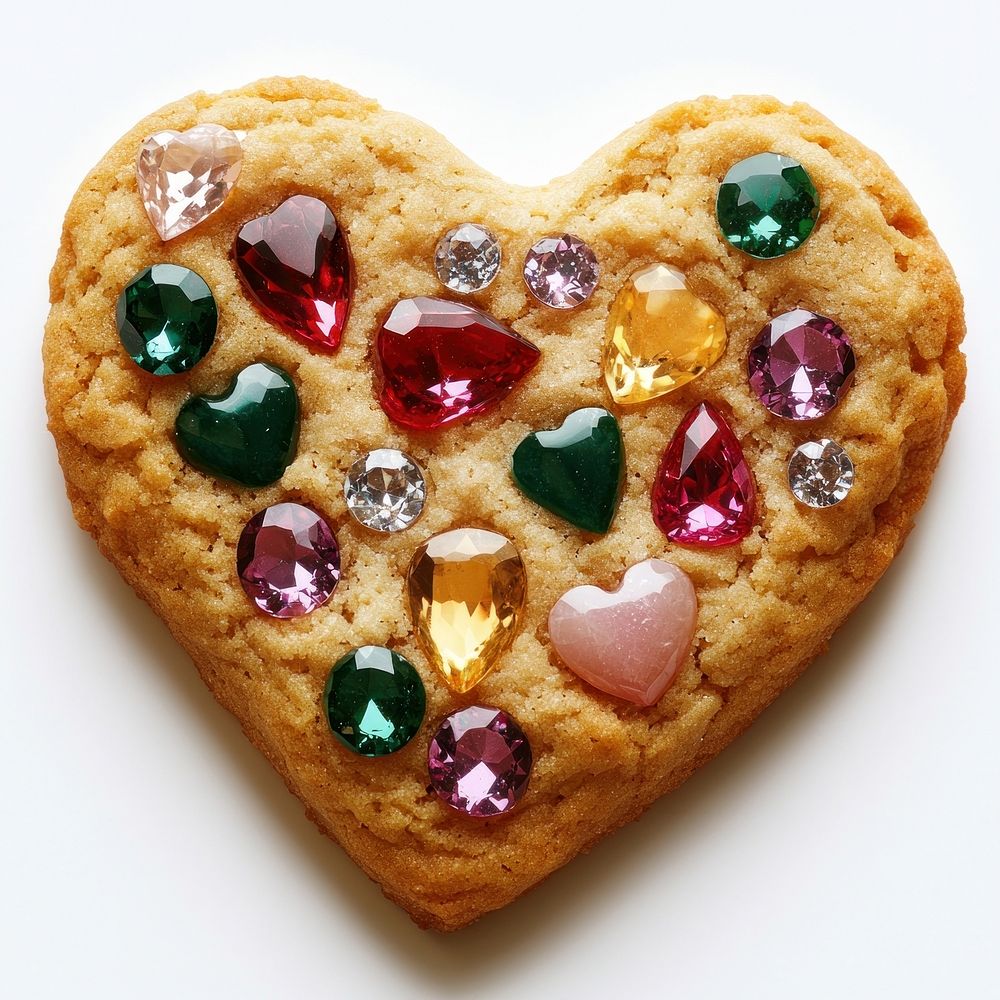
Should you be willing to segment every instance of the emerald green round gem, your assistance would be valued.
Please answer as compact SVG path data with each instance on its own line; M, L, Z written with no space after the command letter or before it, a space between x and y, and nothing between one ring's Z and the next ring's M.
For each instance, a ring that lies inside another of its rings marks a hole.
M770 151L744 159L729 169L719 189L717 201L717 217L722 233L730 244L751 256L763 259L776 258L795 250L807 239L814 229L820 210L819 196L806 170L794 159Z
M138 273L121 292L116 305L116 322L121 342L134 362L146 371L158 376L177 374L191 369L209 350L215 338L218 316L217 306L209 286L196 272L182 266L164 263L151 266Z
M330 672L324 692L324 705L330 727L335 737L349 749L363 756L374 757L390 754L404 747L419 730L424 716L426 700L424 686L415 668L405 659L387 648L378 646L362 646L349 653L336 662Z

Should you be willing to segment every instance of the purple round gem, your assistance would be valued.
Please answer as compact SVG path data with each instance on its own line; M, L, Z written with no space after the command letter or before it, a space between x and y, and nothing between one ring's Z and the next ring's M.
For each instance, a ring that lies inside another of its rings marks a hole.
M599 266L593 250L583 241L571 234L544 238L537 242L526 254L523 271L524 281L531 292L542 304L559 309L571 309L587 300L598 284Z
M511 811L527 790L532 762L531 748L520 726L504 711L482 706L472 706L456 712L444 719L430 743L428 761L432 787L439 797L452 808L474 817L490 817Z
M834 321L803 309L795 309L772 319L761 331L751 346L748 359L748 372L750 384L764 406L778 417L797 421L815 420L825 415L835 407L852 382L856 364L855 355L848 336Z
M326 522L312 509L296 503L280 503L260 511L247 522L237 545L237 569L244 591L260 610L276 618L290 618L302 616L323 605L334 592L340 577L340 554L336 537Z

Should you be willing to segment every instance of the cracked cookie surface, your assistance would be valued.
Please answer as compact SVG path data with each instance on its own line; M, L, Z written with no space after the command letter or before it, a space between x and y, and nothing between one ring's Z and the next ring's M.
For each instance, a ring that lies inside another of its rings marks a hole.
M540 188L513 188L477 167L427 127L329 83L275 78L218 96L196 94L148 117L118 142L86 179L69 208L54 270L44 348L48 414L76 518L192 656L208 686L304 802L310 816L422 925L451 930L503 905L645 808L725 746L816 656L899 551L926 492L964 387L962 301L950 267L908 193L880 159L805 105L785 106L770 98L702 99L672 106L630 129L573 172ZM514 815L476 823L450 812L427 790L426 747L434 723L470 698L450 693L417 645L405 604L404 573L414 547L433 533L463 524L493 528L514 540L526 564L529 591L523 627L500 665L474 691L474 700L511 711L531 739L536 761L528 794ZM501 239L505 260L495 283L470 299L540 347L542 362L497 410L465 426L421 435L389 423L372 394L372 338L382 316L403 296L441 294L431 261L440 234L465 219L481 222ZM566 589L587 582L611 588L629 565L650 557L665 558L689 573L701 605L694 647L665 697L641 710L600 694L558 664L545 635L548 611ZM338 353L318 352L270 325L243 295L228 255L238 227L299 192L326 200L349 235L358 278L352 313ZM695 382L640 408L618 409L608 399L599 365L608 307L629 274L656 260L684 270L693 291L724 314L730 339L724 358ZM218 391L238 369L259 359L290 371L299 388L303 420L297 457L277 485L256 491L223 483L184 465L173 442L173 419L188 394ZM725 413L755 474L759 495L758 526L742 543L728 549L692 550L669 544L649 516L650 488L660 455L682 416L701 399ZM528 431L558 425L573 408L608 406L620 417L629 468L624 499L611 531L600 539L584 535L523 498L510 479L510 455ZM330 603L305 618L280 623L256 613L235 577L235 546L244 523L260 508L287 498L311 505L336 528L344 576ZM745 376L747 347L769 317L799 306L833 318L849 333L859 359L856 383L833 414L805 428L776 420L756 401ZM163 245L148 221L136 190L135 157L141 141L161 128L185 129L202 121L245 131L243 174L223 207L195 229ZM333 740L319 704L328 669L351 646L390 645L416 665L427 688L428 710L421 733L399 753L376 760L356 758ZM114 323L115 298L138 270L160 260L188 266L209 282L220 309L215 347L192 373L160 380L139 370L121 350ZM777 261L755 261L726 246L715 224L715 192L729 165L762 150L777 150L803 162L822 197L821 221L804 248ZM342 478L358 454L376 447L401 447L427 469L431 492L424 517L411 530L390 536L367 533L345 510ZM519 275L524 251L542 235L575 232L593 247L602 265L600 285L584 307L549 311L532 300ZM851 452L859 476L847 501L825 512L797 506L785 482L786 459L796 445L816 435L834 438Z

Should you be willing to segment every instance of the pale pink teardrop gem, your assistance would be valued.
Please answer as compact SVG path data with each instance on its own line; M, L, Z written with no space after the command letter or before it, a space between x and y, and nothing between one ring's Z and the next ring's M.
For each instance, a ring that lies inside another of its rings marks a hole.
M219 209L234 186L242 165L243 151L238 135L226 128L215 124L201 124L182 132L166 130L154 134L141 147L136 166L139 192L148 215L162 240L169 240L191 229Z
M548 622L550 641L563 662L583 679L601 691L646 707L658 701L673 681L690 648L697 620L697 597L689 577L675 565L653 558L628 568L618 589L608 592L590 584L573 588L561 597L552 608Z

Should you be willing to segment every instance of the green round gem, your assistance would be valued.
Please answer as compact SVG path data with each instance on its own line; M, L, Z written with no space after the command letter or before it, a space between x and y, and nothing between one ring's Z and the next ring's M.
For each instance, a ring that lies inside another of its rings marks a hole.
M363 756L374 757L393 753L407 744L418 731L423 720L426 702L424 686L417 671L407 660L385 647L363 646L350 652L335 663L327 680L324 696L325 711L333 734L349 749Z
M776 258L795 250L807 239L814 229L820 210L819 196L806 170L795 160L783 155L767 152L744 159L729 169L719 189L717 201L717 217L722 233L730 244L751 256L763 259Z
M182 266L162 263L151 266L138 273L119 295L116 308L116 322L121 342L134 362L146 371L158 376L177 374L191 369L209 350L215 338L218 316L217 306L209 286L196 272Z

